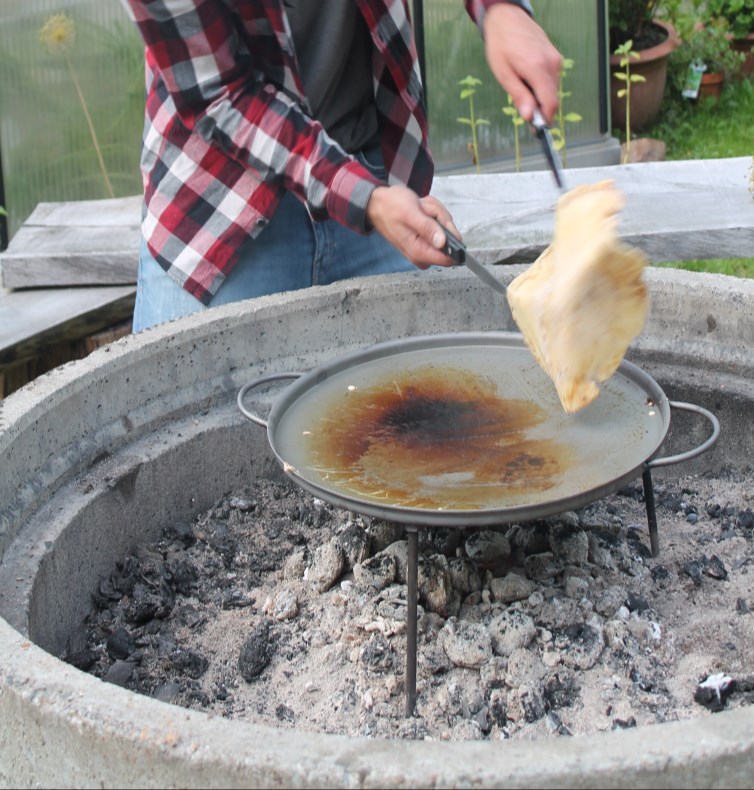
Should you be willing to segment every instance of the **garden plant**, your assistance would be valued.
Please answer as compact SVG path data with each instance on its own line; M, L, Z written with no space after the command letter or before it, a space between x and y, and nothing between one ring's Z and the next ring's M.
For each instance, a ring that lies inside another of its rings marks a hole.
M507 106L503 107L502 112L509 117L514 128L514 149L516 168L516 172L520 172L521 168L521 151L519 135L520 128L525 122L513 104L512 96L507 95Z
M551 131L554 139L555 148L561 153L562 162L564 167L567 165L566 138L566 125L579 122L583 120L582 116L578 113L571 111L566 112L565 108L567 99L571 98L572 92L564 90L564 85L566 74L574 67L574 61L569 58L564 58L559 77L559 85L558 94L560 101L557 117L557 126L552 127Z
M631 105L630 100L632 84L645 81L645 76L638 74L632 74L630 68L630 60L640 60L640 54L633 50L633 41L629 39L621 45L617 47L614 54L620 55L620 66L623 70L615 73L615 77L621 82L625 83L625 87L618 90L617 97L626 99L625 125L626 144L625 149L624 162L630 161L631 129Z
M469 75L458 82L461 86L460 99L463 101L468 99L469 107L469 117L458 117L457 120L461 124L470 126L472 138L469 147L476 170L480 173L480 161L477 128L481 125L488 125L491 123L486 119L476 116L474 104L474 97L477 86L483 84L481 80L471 75Z
M60 53L63 57L69 74L73 83L79 103L85 118L96 154L98 162L109 197L115 196L88 106L70 56L70 49L75 42L76 32L74 21L68 16L62 13L51 16L46 22L40 31L40 39L51 52Z

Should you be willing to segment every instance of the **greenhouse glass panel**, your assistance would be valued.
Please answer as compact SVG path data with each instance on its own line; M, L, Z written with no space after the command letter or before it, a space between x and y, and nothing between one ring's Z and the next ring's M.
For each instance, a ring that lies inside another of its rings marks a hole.
M474 117L487 123L477 125L479 161L482 170L516 169L515 138L518 132L522 160L537 149L537 144L526 126L514 126L513 117L502 110L508 107L508 97L493 77L486 62L479 31L466 13L461 0L423 0L423 17L425 76L432 148L439 172L461 172L475 169L472 153L471 112L469 98L461 99L462 81L469 76L482 82L474 87ZM605 56L600 47L601 0L533 0L537 20L569 63L562 76L562 114L552 125L565 134L565 146L560 153L568 165L568 154L579 148L603 139L608 132L605 125L601 96L604 92ZM564 120L568 113L576 113L582 120Z
M143 42L119 0L0 0L0 163L11 236L39 203L102 198L140 194L139 158L144 104ZM431 139L438 173L471 171L474 167L469 150L470 128L457 119L469 116L468 100L460 100L460 81L469 75L482 81L474 95L476 113L490 124L479 127L480 164L483 170L511 170L516 166L514 124L503 111L508 99L487 68L479 32L466 14L461 0L423 0L424 55ZM600 53L598 18L606 0L533 0L538 19L562 53L574 63L564 74L564 111L580 114L579 122L564 122L567 143L563 152L566 161L609 133L601 114L601 83L606 73L605 55ZM44 24L60 13L72 20L75 34L64 50L50 51L39 38ZM538 150L526 126L518 128L524 170L533 166L528 157Z
M11 236L39 202L106 198L138 194L141 190L139 159L144 107L144 74L143 43L119 0L1 0L0 5L0 149L5 200ZM42 29L53 17L53 28L46 29L60 45L51 49L40 39Z

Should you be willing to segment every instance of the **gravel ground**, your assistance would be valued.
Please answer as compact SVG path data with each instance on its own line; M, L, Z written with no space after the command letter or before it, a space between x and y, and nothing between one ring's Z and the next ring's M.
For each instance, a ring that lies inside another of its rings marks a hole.
M229 718L304 730L388 738L481 739L563 737L715 714L717 710L750 704L754 696L754 595L749 574L754 567L754 488L750 470L724 470L714 477L680 477L656 488L661 554L650 557L642 488L638 483L585 508L546 520L491 529L428 529L420 533L420 605L417 715L405 718L404 704L406 584L406 540L401 526L347 512L316 499L284 479L260 480L247 490L232 492L191 523L176 523L154 544L135 547L92 592L92 610L86 621L86 648L65 659L105 680L164 701Z

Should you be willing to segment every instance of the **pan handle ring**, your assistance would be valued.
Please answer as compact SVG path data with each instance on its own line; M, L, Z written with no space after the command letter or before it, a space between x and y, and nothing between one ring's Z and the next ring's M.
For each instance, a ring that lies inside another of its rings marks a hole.
M684 402L674 401L669 401L670 409L678 409L697 413L706 418L712 424L712 433L702 444L688 451L674 455L650 460L646 464L647 468L652 468L666 466L682 462L696 457L712 447L718 440L720 433L720 423L716 416L706 409L698 405Z
M256 379L244 385L239 391L237 398L237 404L239 409L244 416L252 422L267 429L267 421L251 412L246 408L243 402L248 391L263 384L273 381L285 379L295 379L300 377L302 373L285 372L283 373L270 374Z

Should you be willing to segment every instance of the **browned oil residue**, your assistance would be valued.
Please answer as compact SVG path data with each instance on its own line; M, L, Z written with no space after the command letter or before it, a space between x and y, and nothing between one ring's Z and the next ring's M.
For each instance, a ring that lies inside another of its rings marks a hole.
M428 366L409 371L369 387L340 394L324 405L324 415L308 434L309 457L328 485L333 485L354 495L380 499L393 506L439 509L477 509L506 506L506 498L520 503L529 494L545 491L557 483L568 461L568 449L554 441L527 438L527 432L546 418L546 412L526 400L500 398L494 383L479 375L458 368Z

